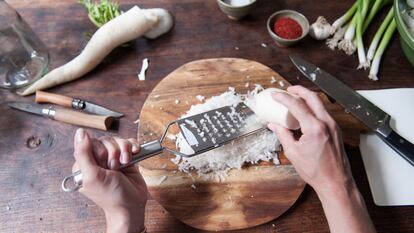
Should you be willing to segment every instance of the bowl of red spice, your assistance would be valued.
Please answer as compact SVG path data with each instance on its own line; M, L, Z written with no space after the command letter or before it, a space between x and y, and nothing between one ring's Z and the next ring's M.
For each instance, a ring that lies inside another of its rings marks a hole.
M267 28L270 35L277 45L284 47L292 45L297 42L301 40L308 34L309 30L309 23L306 17L300 13L296 11L290 10L282 10L276 12L270 16L267 22Z

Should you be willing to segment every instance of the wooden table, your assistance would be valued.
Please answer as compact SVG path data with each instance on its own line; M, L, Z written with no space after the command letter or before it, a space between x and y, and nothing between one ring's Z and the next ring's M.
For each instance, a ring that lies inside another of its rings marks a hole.
M403 55L399 43L399 36L395 37L385 55L380 72L380 82L368 81L367 72L357 70L357 56L349 57L338 51L331 51L322 43L308 38L296 46L289 48L278 48L271 40L266 31L266 21L268 16L275 11L288 8L300 11L313 21L320 15L324 15L332 22L351 5L353 1L322 1L318 4L313 1L295 0L287 1L261 0L252 14L239 22L229 20L219 9L215 1L186 0L128 1L120 2L124 11L137 3L144 8L163 7L174 13L176 21L173 31L159 39L152 41L140 38L133 47L117 49L96 69L80 80L52 89L53 92L79 97L102 104L125 114L117 130L109 134L135 138L137 126L132 122L139 117L139 112L148 94L161 79L180 65L196 59L219 57L237 57L255 60L273 68L293 84L300 84L316 90L310 82L304 79L289 61L288 55L297 54L321 66L355 89L372 89L396 87L414 87L413 69ZM23 98L4 90L0 90L0 196L0 232L103 232L105 224L102 211L86 198L77 193L70 194L60 191L60 180L70 172L73 161L73 135L77 127L60 123L9 109L4 102L14 100L33 101L33 97ZM94 31L94 26L89 21L84 9L73 0L58 1L46 0L31 1L27 0L8 0L10 4L17 9L48 47L52 59L51 68L61 65L77 55L88 41L85 33ZM314 191L308 186L296 204L280 218L270 223L250 229L236 232L328 232L328 226L320 203ZM378 232L414 232L414 207L378 207L373 203L367 179L358 148L347 148L355 179L364 197ZM167 213L159 204L150 199L147 206L146 224L150 232L197 232L197 230L183 224ZM146 81L137 81L142 59L147 57L151 60ZM88 130L95 136L107 134L97 130ZM375 30L373 26L368 32L372 35ZM268 44L267 48L261 47L262 43Z

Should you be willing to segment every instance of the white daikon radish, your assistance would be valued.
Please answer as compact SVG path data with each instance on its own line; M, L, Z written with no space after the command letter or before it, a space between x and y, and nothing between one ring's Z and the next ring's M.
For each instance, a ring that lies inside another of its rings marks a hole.
M167 31L171 28L172 23L159 23L160 19L165 20L172 19L165 16L166 12L155 9L144 10L134 5L134 7L100 27L94 34L86 46L80 54L68 63L53 70L30 86L20 94L25 96L32 94L37 90L41 90L72 81L81 77L93 69L116 47L152 31L157 32L150 35L154 38ZM170 26L168 29L164 28L161 29L157 27L165 27Z
M150 39L154 39L170 31L173 26L174 22L174 20L172 16L167 10L160 8L156 8L152 9L147 9L148 12L156 14L158 17L158 21L156 26L154 27L149 31L144 34L145 37Z
M256 97L255 101L255 105L252 110L257 114L259 118L267 122L271 123L275 123L283 126L289 129L299 129L300 127L299 123L296 119L288 110L285 106L273 99L272 93L277 92L285 92L284 90L275 88L268 88L259 93Z

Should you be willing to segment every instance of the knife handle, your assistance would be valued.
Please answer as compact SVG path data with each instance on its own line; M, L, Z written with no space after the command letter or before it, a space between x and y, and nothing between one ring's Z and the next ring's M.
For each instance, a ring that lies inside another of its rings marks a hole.
M382 137L383 140L392 148L398 153L413 166L414 166L414 145L410 142L402 137L397 133L393 131L386 137Z
M38 103L50 103L60 105L60 106L72 108L72 106L73 98L61 95L50 93L42 91L36 91L35 102Z
M93 128L104 130L108 130L112 124L114 120L114 118L110 116L91 115L67 109L59 108L60 109L55 109L55 112L53 116L53 119L59 121L75 125Z

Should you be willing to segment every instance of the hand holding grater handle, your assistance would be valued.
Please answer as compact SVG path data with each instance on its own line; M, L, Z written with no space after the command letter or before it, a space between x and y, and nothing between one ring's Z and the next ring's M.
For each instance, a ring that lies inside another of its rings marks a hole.
M164 149L164 148L161 144L161 140L155 140L141 145L139 153L134 156L130 162L121 166L120 169L122 169L130 166L136 163L161 153ZM80 170L79 170L64 178L61 185L62 190L66 192L73 192L79 190L82 186L83 180L83 176ZM67 184L69 180L73 180L73 184L68 186L68 184Z

